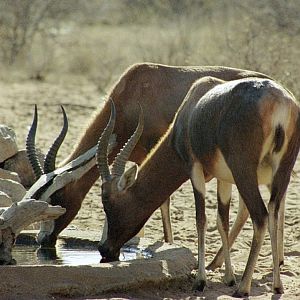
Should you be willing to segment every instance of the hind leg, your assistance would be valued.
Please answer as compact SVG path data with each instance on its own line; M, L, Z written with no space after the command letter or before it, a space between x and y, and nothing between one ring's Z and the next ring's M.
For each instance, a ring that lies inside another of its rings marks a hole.
M295 131L289 142L287 150L281 160L272 182L271 189L271 195L269 205L269 229L271 240L273 263L273 292L279 294L283 293L283 287L280 278L280 260L283 259L283 231L284 209L285 194L290 180L291 173L299 152L300 142L298 131ZM300 119L298 119L298 125L300 125ZM279 225L278 223L278 219L280 219Z
M271 242L272 249L273 265L273 289L274 293L279 294L283 294L283 286L280 277L280 266L283 261L284 253L283 251L284 247L283 235L284 219L284 206L286 190L289 182L290 177L287 170L279 167L279 168L274 177L271 188L271 195L270 200L268 205L269 215L269 230Z
M279 262L279 266L284 265L284 230L285 212L285 206L286 194L285 194L281 201L279 209L278 224L278 240Z
M285 194L280 202L280 204L278 214L278 226L277 230L278 238L278 252L279 262L279 266L284 265L284 231L285 211L285 206L286 194ZM268 184L268 188L271 194L271 186L269 185Z
M251 247L246 267L242 277L242 279L238 288L234 294L235 297L244 297L249 295L251 286L252 277L259 253L264 240L265 233L267 229L268 213L260 194L257 182L257 174L256 172L257 168L255 164L248 164L246 172L237 164L236 166L232 166L231 168L238 190L241 195L250 214L252 221L254 230Z

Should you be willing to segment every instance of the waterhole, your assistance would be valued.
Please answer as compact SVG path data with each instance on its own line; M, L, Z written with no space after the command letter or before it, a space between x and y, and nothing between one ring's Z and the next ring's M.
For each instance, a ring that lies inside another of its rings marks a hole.
M84 265L97 264L101 261L101 256L97 249L87 248L74 248L66 247L62 245L58 245L56 249L41 249L35 245L21 245L19 244L14 246L13 253L13 257L16 261L18 265L70 265L74 266L79 265ZM147 250L134 247L126 246L121 249L120 258L119 256L120 261L127 261L131 260L145 258L143 259L152 257L151 252Z

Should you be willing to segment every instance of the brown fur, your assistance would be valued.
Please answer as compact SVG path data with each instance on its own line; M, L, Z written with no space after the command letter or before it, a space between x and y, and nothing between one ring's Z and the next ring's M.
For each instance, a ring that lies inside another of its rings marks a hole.
M196 215L199 243L199 271L196 281L196 288L202 290L206 284L206 278L204 268L204 247L203 243L205 231L205 210L204 203L205 191L203 187L207 174L216 177L219 182L235 183L246 205L252 219L254 231L253 240L246 268L239 287L234 295L240 297L246 296L250 293L251 280L257 258L262 244L269 217L269 230L271 237L274 268L273 287L275 293L283 293L283 288L280 279L279 266L280 262L279 253L282 241L278 240L277 234L278 222L278 215L280 204L284 199L289 180L300 146L300 133L299 128L300 108L295 104L293 96L273 81L262 79L251 78L222 84L206 93L196 104L184 108L180 111L174 124L173 135L174 146L184 153L179 153L181 157L186 157L186 164L189 168L194 189L196 205ZM228 232L228 207L221 203L218 216L222 223L221 230L223 244L229 245ZM269 204L269 215L261 197L258 187L260 183L271 185L271 196ZM227 280L230 284L235 281L230 264L229 250L227 252ZM262 167L271 169L270 175L258 175ZM262 153L268 157L263 166L260 165ZM201 89L205 82L203 78L195 84ZM182 138L182 127L185 127L185 133L189 139ZM225 164L219 165L221 153ZM188 101L194 104L196 100L192 97ZM218 153L218 161L214 153ZM268 143L271 137L272 143Z
M270 101L265 101L260 107L260 113L261 117L265 120L270 120L271 117L276 105L277 105L274 101L273 102L271 97L269 100ZM263 123L263 131L265 135L265 138L271 134L271 130L270 121Z
M230 68L213 66L197 67L177 67L155 64L143 63L134 65L127 70L120 78L107 97L113 99L116 107L117 119L115 127L115 132L117 136L117 144L109 159L110 163L115 156L133 132L137 123L139 110L137 102L141 103L144 111L145 117L144 131L137 145L131 155L130 160L140 164L159 139L166 131L183 99L193 82L197 79L206 76L213 76L225 80L230 80L254 76L261 77L268 77L260 73L249 71ZM67 209L65 215L55 220L55 227L51 235L45 238L42 244L47 247L55 245L58 234L69 224L76 215L86 194L99 176L96 166L86 174L79 180L66 186L61 192L61 197L52 204L59 204ZM96 113L85 132L81 136L77 145L71 154L63 163L64 164L77 157L96 144L100 135L107 124L110 112L110 106L107 102L103 108Z
M103 203L108 222L108 237L104 245L99 245L99 250L106 261L117 260L119 255L119 250L122 245L131 238L138 233L152 213L184 182L188 179L188 174L182 161L174 150L170 144L169 130L156 148L151 153L151 159L147 159L142 165L135 183L130 187L124 191L111 193L113 182L107 182L102 185L102 193L109 194L109 199Z
M103 202L108 221L108 233L107 240L98 249L106 261L116 260L121 246L136 234L159 205L183 182L190 176L192 180L195 197L197 225L201 255L199 257L199 271L195 288L202 290L206 284L204 265L204 234L206 223L203 186L207 179L216 176L215 171L218 167L218 160L222 154L249 212L253 222L254 234L248 262L240 285L234 296L243 297L249 294L254 267L263 241L268 219L271 237L274 268L274 292L283 293L279 275L279 245L277 240L278 216L279 207L283 199L300 146L300 108L295 104L292 96L280 92L285 90L270 80L262 80L255 78L226 83L222 83L219 79L204 78L196 82L186 97L173 123L167 133L142 166L135 182L127 189L110 194L107 201ZM269 215L258 189L258 168L261 162L261 154L266 141L269 136L264 133L265 128L273 132L272 142L266 152L270 154L275 147L279 151L265 163L278 168L273 170L271 181L271 195L269 206ZM229 200L218 192L220 228L223 234L227 236L227 246L233 242L228 240L228 222ZM279 109L273 109L274 105L269 106L272 111L268 114L262 104L271 94L275 103L280 102L292 112L278 120L273 124L263 125L274 120L268 116L281 117ZM285 134L284 141L287 147L278 146L280 142L274 129L280 125ZM205 85L212 82L219 87L210 90L202 97ZM232 272L226 270L227 284L233 284L235 280ZM102 185L102 193L106 193L108 187ZM217 177L219 182L227 181ZM202 167L204 173L201 177ZM198 169L194 170L195 165Z

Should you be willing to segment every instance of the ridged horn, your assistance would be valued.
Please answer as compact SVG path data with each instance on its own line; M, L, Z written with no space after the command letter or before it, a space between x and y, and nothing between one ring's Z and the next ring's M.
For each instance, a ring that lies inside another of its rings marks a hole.
M44 173L46 174L51 172L55 170L55 164L57 153L60 147L64 140L68 130L68 119L65 111L63 106L61 105L62 112L63 116L63 127L60 133L52 145L49 149L46 155L44 162Z
M44 173L39 160L36 152L35 141L36 132L38 120L37 105L35 105L34 114L33 120L26 139L26 150L28 158L33 170L36 179L39 179Z
M120 177L124 172L126 163L128 160L141 135L143 131L144 123L144 116L142 108L140 104L140 110L139 121L136 130L121 150L119 154L116 157L113 163L112 170L112 176L116 177Z
M109 168L108 159L108 150L109 140L113 132L116 118L116 111L114 103L111 99L110 101L111 105L111 111L110 118L106 127L102 133L100 138L99 139L97 147L96 156L97 165L99 169L100 175L103 182L111 180L111 176Z

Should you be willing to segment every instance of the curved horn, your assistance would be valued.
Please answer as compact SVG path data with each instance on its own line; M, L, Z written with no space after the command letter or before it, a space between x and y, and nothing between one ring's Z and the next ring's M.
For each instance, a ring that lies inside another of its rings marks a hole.
M28 133L26 140L26 150L28 158L33 170L36 179L39 179L40 177L44 173L37 155L36 151L35 142L35 138L37 126L38 118L37 109L37 105L35 105L33 121Z
M96 159L102 181L107 181L111 179L111 176L108 163L108 147L110 136L111 136L114 129L115 122L116 118L116 111L114 103L112 100L110 100L111 104L111 113L109 121L106 127L102 133L97 146Z
M68 130L68 119L64 109L62 105L61 106L63 117L63 127L60 133L52 145L49 149L44 161L44 173L46 174L51 172L55 170L55 164L57 153L60 147L64 140Z
M139 121L136 130L124 146L113 162L112 173L113 176L120 177L124 172L126 163L128 160L141 135L143 131L144 123L144 117L143 110L140 104L140 110Z

